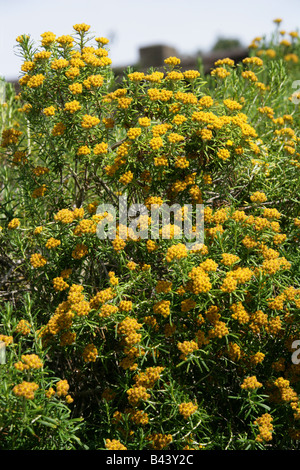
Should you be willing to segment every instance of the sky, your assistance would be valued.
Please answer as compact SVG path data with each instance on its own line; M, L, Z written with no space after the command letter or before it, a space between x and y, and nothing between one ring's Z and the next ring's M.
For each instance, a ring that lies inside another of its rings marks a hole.
M200 50L205 54L212 48L218 37L236 38L247 47L255 36L269 36L275 27L273 19L282 18L281 28L289 32L300 28L300 0L156 0L44 0L0 0L0 75L9 81L19 78L22 61L16 54L16 37L22 34L28 34L36 43L40 42L42 32L51 31L58 36L73 33L73 25L77 23L88 23L91 27L89 31L96 36L103 36L110 39L109 52L113 67L124 67L135 64L139 58L139 48L157 44L164 44L175 48L180 56L193 55Z

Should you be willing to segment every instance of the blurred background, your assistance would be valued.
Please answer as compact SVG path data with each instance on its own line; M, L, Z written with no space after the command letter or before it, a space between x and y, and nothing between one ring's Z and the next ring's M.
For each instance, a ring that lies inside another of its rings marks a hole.
M243 56L254 37L271 35L275 28L274 18L283 18L280 28L288 32L298 30L300 15L300 0L190 0L114 0L110 1L92 0L0 0L0 15L1 19L0 38L0 75L8 81L17 81L22 60L15 55L16 37L22 34L29 34L35 41L40 42L42 32L50 31L58 35L73 34L72 25L78 23L88 23L91 27L89 31L97 36L105 36L110 40L109 47L113 68L124 68L130 65L157 66L163 55L175 55L186 60L187 66L192 65L197 57L226 56L227 50L234 50Z

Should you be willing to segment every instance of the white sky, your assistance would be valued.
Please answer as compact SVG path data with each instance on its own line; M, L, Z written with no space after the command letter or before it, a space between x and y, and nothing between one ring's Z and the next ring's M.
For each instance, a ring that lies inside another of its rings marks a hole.
M113 66L125 66L134 64L139 58L138 48L159 43L175 47L180 55L192 55L199 50L206 52L211 48L219 36L239 39L246 47L255 36L269 35L274 28L273 20L278 17L284 19L280 27L288 32L299 29L300 11L300 0L165 0L15 0L0 0L0 75L9 80L19 77L21 61L15 54L16 37L22 34L29 34L36 41L41 41L40 35L46 31L51 31L57 35L72 34L74 24L83 22L91 25L90 31L96 35L112 38L109 55Z

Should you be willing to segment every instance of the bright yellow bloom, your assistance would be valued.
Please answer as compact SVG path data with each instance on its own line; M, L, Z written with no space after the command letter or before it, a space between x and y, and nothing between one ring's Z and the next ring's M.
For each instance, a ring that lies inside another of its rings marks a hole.
M73 27L74 30L78 32L86 32L90 29L90 25L84 24L86 23L83 23L79 24L75 24Z

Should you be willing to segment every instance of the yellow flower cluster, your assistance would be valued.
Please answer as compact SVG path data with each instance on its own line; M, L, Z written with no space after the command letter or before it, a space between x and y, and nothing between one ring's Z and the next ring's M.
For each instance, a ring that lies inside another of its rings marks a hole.
M136 406L138 405L140 401L146 401L151 395L147 392L147 388L143 386L135 385L133 387L127 390L127 392L128 400L131 406Z
M81 124L83 128L88 129L89 129L99 124L100 120L100 119L94 116L92 116L85 114L83 117Z
M19 333L25 336L26 336L30 333L31 329L31 324L27 321L23 319L21 319L18 323L15 329L16 333Z
M250 356L250 360L251 364L256 365L262 362L263 362L264 358L265 358L265 354L261 352L258 352Z
M173 66L179 65L181 62L181 60L177 57L171 56L167 58L164 61L165 64Z
M35 268L43 267L47 262L46 258L44 258L41 254L37 253L31 255L30 260L31 265Z
M59 136L64 134L66 127L62 122L55 124L52 130L52 135L55 136Z
M217 153L218 158L220 158L220 159L225 161L230 158L230 153L228 149L224 148L220 149L219 149Z
M193 267L191 271L189 272L189 276L191 279L191 289L194 294L198 294L202 292L208 292L212 287L208 273L200 266L196 267Z
M92 88L90 87L97 88L98 88L102 86L104 81L104 79L102 75L98 74L96 75L91 75L86 79L83 82L84 86L88 89Z
M241 259L236 255L228 253L223 253L222 256L222 263L227 266L230 266L238 262Z
M254 390L258 388L262 387L262 383L258 382L256 376L248 376L250 377L246 377L241 385L241 388L245 390Z
M193 341L188 341L178 342L177 345L178 348L181 352L180 359L186 360L188 355L199 349L197 342Z
M274 385L278 388L280 395L281 400L284 402L290 402L290 403L294 402L298 402L298 395L290 385L290 381L281 377L280 377L274 381Z
M155 384L159 379L161 374L165 368L163 367L158 366L156 367L148 367L145 372L141 372L137 374L134 378L136 387L137 386L142 386L146 388L146 389L153 388Z
M123 301L120 301L119 306L119 310L124 312L128 312L132 310L133 304L132 306L132 301L125 300L121 300Z
M152 434L146 438L151 442L152 446L152 448L156 450L161 450L165 448L171 443L173 439L171 434L170 434L154 433L156 434Z
M54 116L55 114L55 108L54 106L50 106L48 107L43 109L43 114L46 116Z
M8 224L7 228L10 230L18 228L20 225L20 220L17 218L13 218Z
M250 320L250 316L246 310L245 309L241 302L239 302L231 305L230 309L232 310L232 318L236 320L241 324L244 324L249 322Z
M127 450L127 447L122 444L121 443L119 440L113 439L106 439L105 442L105 446L107 450Z
M200 72L196 70L187 70L183 72L184 78L189 80L193 80L199 77L200 76Z
M17 130L13 128L9 129L4 129L2 132L1 148L2 147L6 147L12 144L16 144L18 142L19 138L22 134L22 132Z
M32 195L32 199L33 198L43 197L45 193L47 190L47 188L45 184L41 185L43 186L37 188L33 191L31 197Z
M141 410L130 410L130 413L129 413L131 421L137 425L143 425L141 426L148 424L149 420L149 414Z
M145 78L145 74L142 72L132 72L134 73L129 73L128 76L129 80L133 81L134 82L138 82L144 79Z
M81 24L77 24L73 25L73 29L78 32L81 33L83 33L89 31L90 27L91 26L84 23L79 23Z
M153 307L153 310L155 314L159 314L166 318L167 317L170 315L170 301L165 300L161 300L161 301L156 302Z
M0 341L3 341L5 344L7 346L13 343L13 337L11 336L0 334Z
M51 68L54 70L60 70L67 67L69 65L69 61L63 58L59 58L61 59L57 59L53 60L51 64Z
M181 311L183 312L187 312L195 308L196 306L196 302L194 300L190 299L185 299L185 300L181 302Z
M210 330L208 334L209 338L221 338L228 335L229 334L229 330L226 325L223 321L217 321L214 323L214 327Z
M63 397L67 395L70 387L67 380L63 379L65 380L59 380L56 384L56 393L58 397Z
M131 127L133 128L130 128L127 132L127 136L128 138L133 140L136 139L139 135L140 137L141 132L141 128Z
M236 110L240 110L242 109L242 105L236 101L231 99L224 99L223 102L227 109L231 110L232 111Z
M273 419L271 415L268 413L266 413L261 416L255 420L253 424L258 426L259 432L259 433L256 437L256 441L261 442L268 442L272 440L272 435L273 427L272 423Z
M188 256L188 251L186 245L183 244L183 243L179 243L177 244L172 246L168 248L166 255L166 260L167 262L171 262L175 260L179 260Z
M198 407L198 405L191 402L185 402L180 404L179 403L178 409L179 407L179 412L186 420L193 414L197 411Z
M80 104L77 100L73 100L73 101L65 103L64 109L72 114L81 109L81 105Z
M84 362L95 362L97 358L98 354L98 350L97 349L93 343L89 343L84 349L82 355Z
M74 250L72 252L72 257L75 259L80 259L82 258L88 254L88 247L84 244L80 243L76 245Z
M124 185L126 185L130 183L133 179L134 176L132 172L131 171L127 171L119 178L119 182Z
M36 88L42 85L45 79L45 76L42 74L38 74L36 75L32 75L34 76L30 77L26 84L29 88Z
M157 293L166 293L171 291L172 287L172 282L170 281L162 280L158 280L156 284L156 288L155 288Z
M21 397L23 397L27 399L34 399L36 390L39 388L38 384L34 382L30 382L24 381L22 383L18 384L13 387L13 392L16 396Z
M60 245L61 243L61 241L57 239L53 238L55 237L50 237L47 241L45 245L46 248L49 249L53 249Z
M67 224L73 222L74 218L74 215L72 211L68 209L60 209L54 216L54 220L57 221L62 222L60 223Z
M28 355L23 355L21 356L21 360L14 364L14 367L19 370L24 371L22 370L35 369L39 369L43 367L43 363L39 357L35 354L26 354Z
M118 307L114 305L110 304L105 304L101 306L99 316L104 318L109 317L118 311Z
M224 79L231 74L230 73L230 72L223 67L217 67L211 71L211 75L213 76L217 76L219 78Z
M135 344L139 343L141 339L141 334L137 333L137 332L140 328L141 330L142 324L138 322L135 318L127 317L119 323L118 328L118 334L119 334L125 337L125 342L128 346L132 346Z

